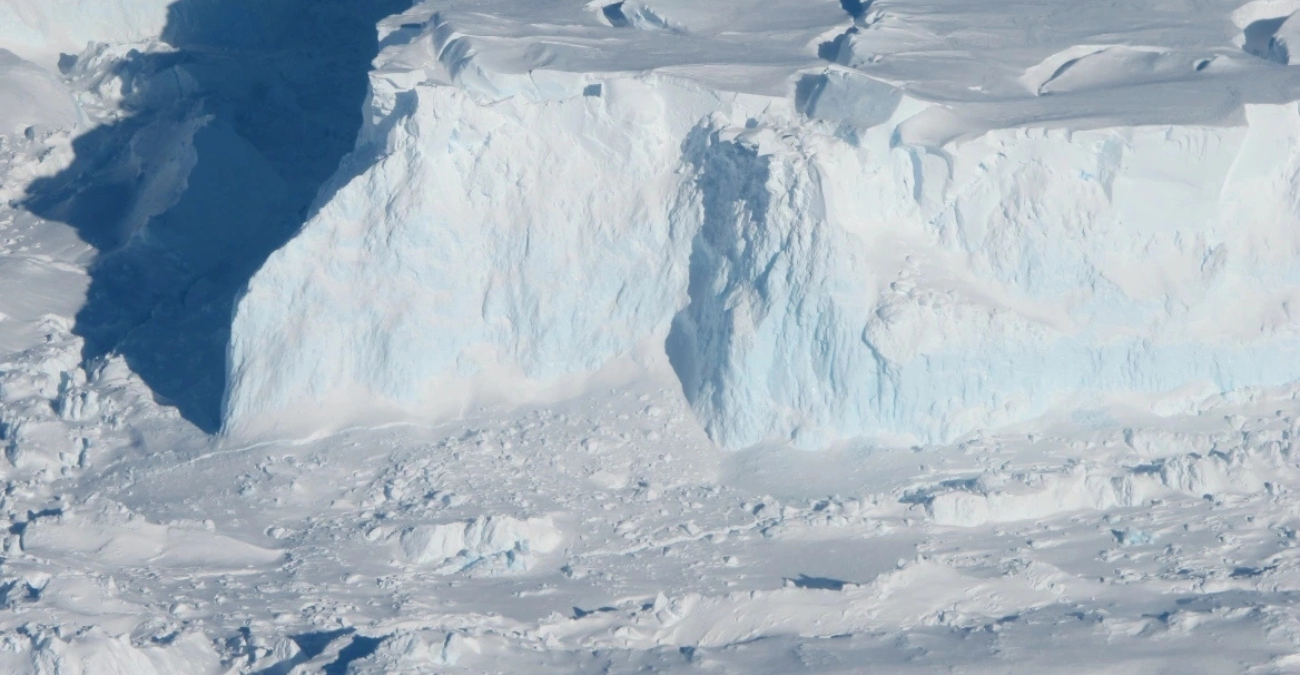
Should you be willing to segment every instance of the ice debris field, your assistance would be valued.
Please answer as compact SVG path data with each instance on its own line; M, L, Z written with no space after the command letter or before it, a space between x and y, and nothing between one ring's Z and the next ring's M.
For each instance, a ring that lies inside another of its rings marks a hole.
M1300 0L1153 0L1137 4L1034 0L0 0L0 673L7 675L352 675L646 673L1300 673Z

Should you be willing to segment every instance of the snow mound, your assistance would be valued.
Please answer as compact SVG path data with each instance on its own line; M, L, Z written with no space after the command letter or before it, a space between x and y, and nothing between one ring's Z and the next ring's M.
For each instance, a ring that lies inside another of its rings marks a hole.
M160 36L168 19L168 8L175 0L0 0L0 45L22 56L52 65L60 53L78 54L91 42L127 43L145 41Z
M487 516L466 521L432 525L416 525L400 532L399 542L407 560L415 564L431 566L436 574L463 572L478 576L491 576L505 573L526 571L532 567L534 554L554 551L561 544L562 536L550 517L539 517L522 520L506 516Z
M347 675L396 675L428 672L430 668L455 666L463 652L475 652L478 648L476 641L456 633L430 635L409 631L401 631L396 634L386 637L373 653L348 665Z
M821 74L806 75L799 81L795 101L798 110L810 118L839 123L848 123L859 128L867 128L887 122L903 102L903 90L885 83L853 72L829 71Z
M70 128L76 125L80 119L79 110L70 93L52 73L20 58L5 49L0 49L0 99L5 103L0 109L0 136L14 136L25 133L36 134L40 129L57 128Z
M1300 8L1300 3L1293 0L1256 0L1240 7L1231 16L1233 22L1242 32L1239 44L1247 53L1285 65L1295 65L1291 53L1300 37L1297 33L1299 22L1295 17Z
M971 527L985 524L1047 518L1062 513L1081 510L1098 510L1141 506L1153 500L1180 494L1195 497L1235 494L1243 495L1271 493L1283 476L1293 477L1295 472L1289 446L1284 448L1275 443L1258 449L1213 450L1207 456L1194 453L1157 460L1119 473L1109 472L1081 463L1059 471L1015 476L983 476L971 481L955 481L922 498L928 515L938 524Z
M1256 23L1270 20L1275 21L1282 20L1300 9L1300 0L1254 0L1239 7L1231 13L1230 19L1237 27L1243 30Z
M607 5L601 8L602 15L615 27L630 27L645 30L656 30L683 31L682 27L664 16L650 3L641 2L636 0L628 0Z
M866 584L846 584L839 590L796 587L713 596L691 593L671 598L661 594L651 602L587 615L579 618L544 625L537 631L542 638L585 649L651 649L664 646L711 648L733 646L774 634L826 638L863 632L886 626L915 626L946 612L949 617L996 616L1012 606L1022 608L1054 602L1053 583L1065 576L1058 571L1042 564L997 579L979 579L955 569L924 561L906 564L901 560L899 569L883 574ZM957 598L942 596L944 587L964 589Z
M1266 57L1285 65L1295 65L1300 64L1300 11L1292 14L1283 21L1269 40Z
M1118 84L1126 86L1163 79L1176 79L1195 70L1198 65L1181 56L1157 47L1129 46L1100 46L1078 45L1053 56L1026 70L1021 80L1030 91L1040 95L1074 91L1095 90Z
M0 634L0 670L10 675L118 675L125 672L134 675L173 675L180 673L199 675L218 675L226 672L215 649L200 633L189 633L176 637L165 644L151 643L138 644L128 635L113 636L98 627L79 630L63 630L33 626L11 633Z
M104 513L85 516L63 513L56 516L35 519L23 529L21 539L22 550L29 555L51 559L81 558L90 559L102 564L133 565L151 564L173 568L240 569L274 563L283 556L279 552L265 549L199 528L176 527L145 522L139 519L127 519Z

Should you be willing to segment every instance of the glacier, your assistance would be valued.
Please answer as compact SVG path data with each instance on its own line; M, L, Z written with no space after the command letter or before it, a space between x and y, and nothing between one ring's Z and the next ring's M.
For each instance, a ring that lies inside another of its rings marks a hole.
M540 25L521 10L493 15L427 2L384 22L358 146L318 198L311 218L250 280L234 311L223 425L232 434L299 434L382 420L452 416L482 402L527 400L581 388L612 368L672 369L701 423L717 443L734 449L777 440L815 449L857 437L892 443L938 442L1048 414L1118 404L1181 411L1226 394L1246 395L1300 378L1300 235L1297 143L1300 119L1290 72L1227 43L1217 47L1075 47L1076 34L1013 52L1021 61L978 95L948 97L961 80L907 84L897 59L874 71L870 50L890 44L891 20L908 9L881 2L855 17L833 2L815 3L781 28L804 37L761 49L778 6L761 13L696 12L689 3L664 1L582 8ZM755 55L744 78L717 72L701 54L750 48ZM1094 92L1127 79L1148 85L1125 90L1102 102ZM1251 85L1228 87L1248 67L1261 69ZM988 97L1014 95L1025 104L994 107Z
M15 675L495 672L826 674L870 667L887 673L1065 671L1292 672L1300 667L1299 385L1295 363L1298 0L1156 0L1123 6L1062 0L601 0L0 0L0 618L0 673Z

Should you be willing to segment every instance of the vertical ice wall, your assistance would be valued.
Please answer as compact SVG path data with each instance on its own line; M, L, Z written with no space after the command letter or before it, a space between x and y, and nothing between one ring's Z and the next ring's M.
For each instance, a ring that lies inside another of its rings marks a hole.
M1082 131L1002 130L953 147L933 148L879 144L877 129L851 143L816 135L763 147L714 139L715 152L697 168L706 209L691 257L690 303L677 318L667 346L689 397L715 440L737 447L788 436L810 447L861 435L932 442L1036 416L1053 409L1098 406L1120 394L1165 393L1192 385L1190 403L1209 394L1287 383L1300 374L1297 323L1297 162L1292 152L1299 127L1295 105L1251 107L1243 128L1149 127Z
M774 130L698 130L684 146L692 180L682 188L697 195L701 211L689 258L688 305L677 315L667 343L668 354L687 394L712 437L725 445L744 445L801 431L815 417L843 418L878 392L882 377L873 355L859 337L874 302L877 267L859 237L834 219L828 208L827 181L832 180L801 142L782 138ZM885 170L892 180L907 178ZM834 146L818 149L834 153Z
M839 71L793 84L789 96L727 95L665 75L587 75L541 70L505 75L484 68L448 25L440 27L438 56L419 66L418 44L379 64L361 146L328 190L315 218L252 279L234 317L225 415L229 431L288 433L397 416L443 416L484 397L515 399L580 379L650 343L665 351L703 425L729 448L784 438L812 447L862 435L904 442L940 440L1060 409L1087 408L1125 396L1180 392L1189 405L1209 394L1286 383L1300 376L1297 328L1297 162L1293 150L1300 128L1295 104L1249 106L1240 126L1138 126L1088 130L1006 129L951 142L940 130L948 115L876 81Z
M382 158L340 187L296 238L273 256L249 285L235 316L226 417L237 424L260 415L293 409L317 422L340 419L363 409L452 412L476 395L514 397L527 381L546 381L592 370L659 333L681 301L689 218L677 217L674 206L680 136L714 101L711 96L681 89L672 107L645 82L623 81L597 85L597 90L546 102L515 98L484 106L457 88L420 86L391 95L378 94L379 118L362 138L384 145L359 151L362 156L377 151Z

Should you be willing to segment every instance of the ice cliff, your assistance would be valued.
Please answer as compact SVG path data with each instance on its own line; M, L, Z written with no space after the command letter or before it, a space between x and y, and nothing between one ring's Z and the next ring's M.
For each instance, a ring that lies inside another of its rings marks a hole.
M902 442L940 441L981 429L1114 402L1195 405L1206 396L1285 384L1300 377L1300 116L1289 70L1244 51L1239 34L1155 47L1090 45L1078 34L1020 48L977 87L959 67L923 82L902 75L930 70L923 57L879 58L881 51L926 55L922 30L899 37L902 24L937 27L883 3L849 17L839 3L767 3L757 16L740 6L708 12L682 0L548 11L545 23L518 9L493 13L428 2L385 22L358 147L321 194L306 225L251 280L234 313L224 420L230 433L300 433L377 420L452 415L480 401L524 399L567 391L620 364L669 362L701 422L718 443L735 448L781 438L812 448L859 436ZM715 66L728 53L749 54L743 65Z

